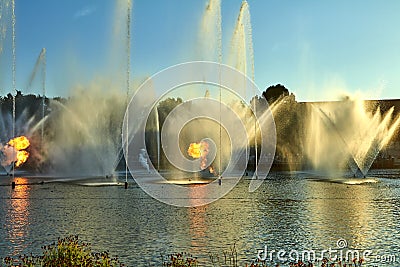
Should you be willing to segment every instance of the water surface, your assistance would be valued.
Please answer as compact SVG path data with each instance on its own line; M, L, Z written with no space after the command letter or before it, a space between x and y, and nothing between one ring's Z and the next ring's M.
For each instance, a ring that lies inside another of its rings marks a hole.
M225 197L206 206L194 208L182 208L169 206L151 198L130 180L131 184L127 190L120 186L84 186L71 183L58 183L54 182L41 184L39 178L15 178L18 184L14 190L9 186L12 178L1 176L0 197L0 256L15 255L26 253L41 253L41 245L47 245L62 237L72 234L78 234L83 241L90 242L95 251L109 250L112 255L118 255L121 261L130 266L159 266L162 261L161 256L172 252L187 251L199 257L199 261L209 265L209 254L215 253L221 255L235 244L240 259L250 261L257 257L257 251L267 246L269 250L295 250L312 249L317 252L324 249L335 248L339 239L346 239L349 248L361 251L372 250L374 259L378 255L396 256L396 262L400 259L400 178L400 171L370 171L369 176L378 177L379 182L355 185L312 179L313 174L305 172L279 172L271 173L261 187L254 193L248 193L249 180L244 179ZM379 266L397 266L399 263L384 263ZM53 181L50 177L45 181Z

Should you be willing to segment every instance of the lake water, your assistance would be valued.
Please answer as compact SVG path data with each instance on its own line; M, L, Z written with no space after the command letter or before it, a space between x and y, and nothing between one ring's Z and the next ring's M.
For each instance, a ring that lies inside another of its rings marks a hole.
M316 174L305 172L273 172L255 193L248 193L249 180L244 179L225 197L206 206L194 208L180 208L166 205L151 198L130 180L130 187L126 190L121 186L85 186L69 183L56 182L37 184L40 178L15 178L18 184L14 190L10 185L12 177L0 177L0 257L33 252L39 254L42 247L70 234L78 234L81 240L91 243L94 251L109 250L111 255L118 255L121 261L129 266L161 266L161 254L185 251L197 256L204 265L210 266L210 253L222 256L234 243L241 262L256 259L259 250L285 250L287 257L290 251L314 250L319 257L321 250L336 249L341 238L347 242L347 247L339 250L345 253L349 250L362 252L370 250L370 264L382 266L399 266L400 257L400 170L373 170L368 175L377 178L379 182L355 185L312 179ZM391 262L379 263L383 259Z

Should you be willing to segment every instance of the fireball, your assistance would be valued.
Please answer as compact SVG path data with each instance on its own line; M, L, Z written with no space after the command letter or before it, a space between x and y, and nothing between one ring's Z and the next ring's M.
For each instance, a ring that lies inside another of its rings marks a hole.
M5 145L4 146L0 145L2 154L1 165L6 166L11 165L9 164L15 163L15 167L18 167L25 163L29 157L29 153L24 149L26 149L30 146L30 142L27 137L23 136L19 136L12 139Z
M16 150L21 151L19 150L24 150L30 146L30 142L27 137L23 136L19 136L19 137L14 138L10 140L7 144L14 147Z
M203 141L199 142L201 143L191 143L187 151L189 156L196 159L201 158L201 169L203 170L206 168L207 164L207 156L209 152L209 145L207 142Z
M201 157L201 143L191 143L188 149L188 151L187 151L189 156L191 156L191 157L196 159Z
M18 151L16 156L17 160L16 159L15 166L17 167L21 166L24 162L25 163L29 156L29 152L28 152L24 150L20 151Z

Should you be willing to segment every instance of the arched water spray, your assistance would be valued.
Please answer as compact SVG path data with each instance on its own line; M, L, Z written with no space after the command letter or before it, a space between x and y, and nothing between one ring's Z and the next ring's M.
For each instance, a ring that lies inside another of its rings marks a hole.
M46 90L46 50L47 49L43 48L40 55L41 55L42 61L42 119L43 121L45 117L45 108ZM43 149L44 137L44 120L43 122L41 125L41 146Z
M42 98L42 112L41 116L43 121L40 126L41 128L41 147L43 147L44 137L44 126L45 110L46 88L46 49L44 48L43 47L36 61L28 82L26 89L28 91L30 90L38 72L40 69L41 76Z
M349 166L355 176L366 176L371 166L381 150L388 144L400 126L400 116L393 117L394 108L389 109L383 115L379 108L367 112L364 101L357 98L353 99L346 98L342 101L316 104L312 105L308 112L307 138L305 150L306 154L315 168L326 171L330 174L332 174L342 167Z
M43 47L39 54L36 61L28 80L26 87L26 91L29 92L32 88L32 86L39 71L40 71L41 76L42 88L43 89L44 78L45 72L45 65L46 49L44 48Z

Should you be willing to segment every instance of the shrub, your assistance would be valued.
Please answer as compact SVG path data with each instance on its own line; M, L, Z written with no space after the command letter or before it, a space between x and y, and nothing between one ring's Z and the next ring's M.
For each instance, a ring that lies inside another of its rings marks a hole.
M96 253L92 251L89 243L84 243L79 240L77 235L71 235L64 238L59 238L57 242L47 246L42 246L43 254L38 256L30 255L24 255L17 258L7 257L3 258L3 262L1 266L12 266L35 267L41 266L46 267L68 267L72 266L91 267L108 267L123 266L117 258L111 258L107 252Z
M163 261L163 266L170 267L197 267L198 265L197 259L192 257L192 255L183 252L181 253L174 253L167 256L167 260L165 261L164 257L162 255Z

